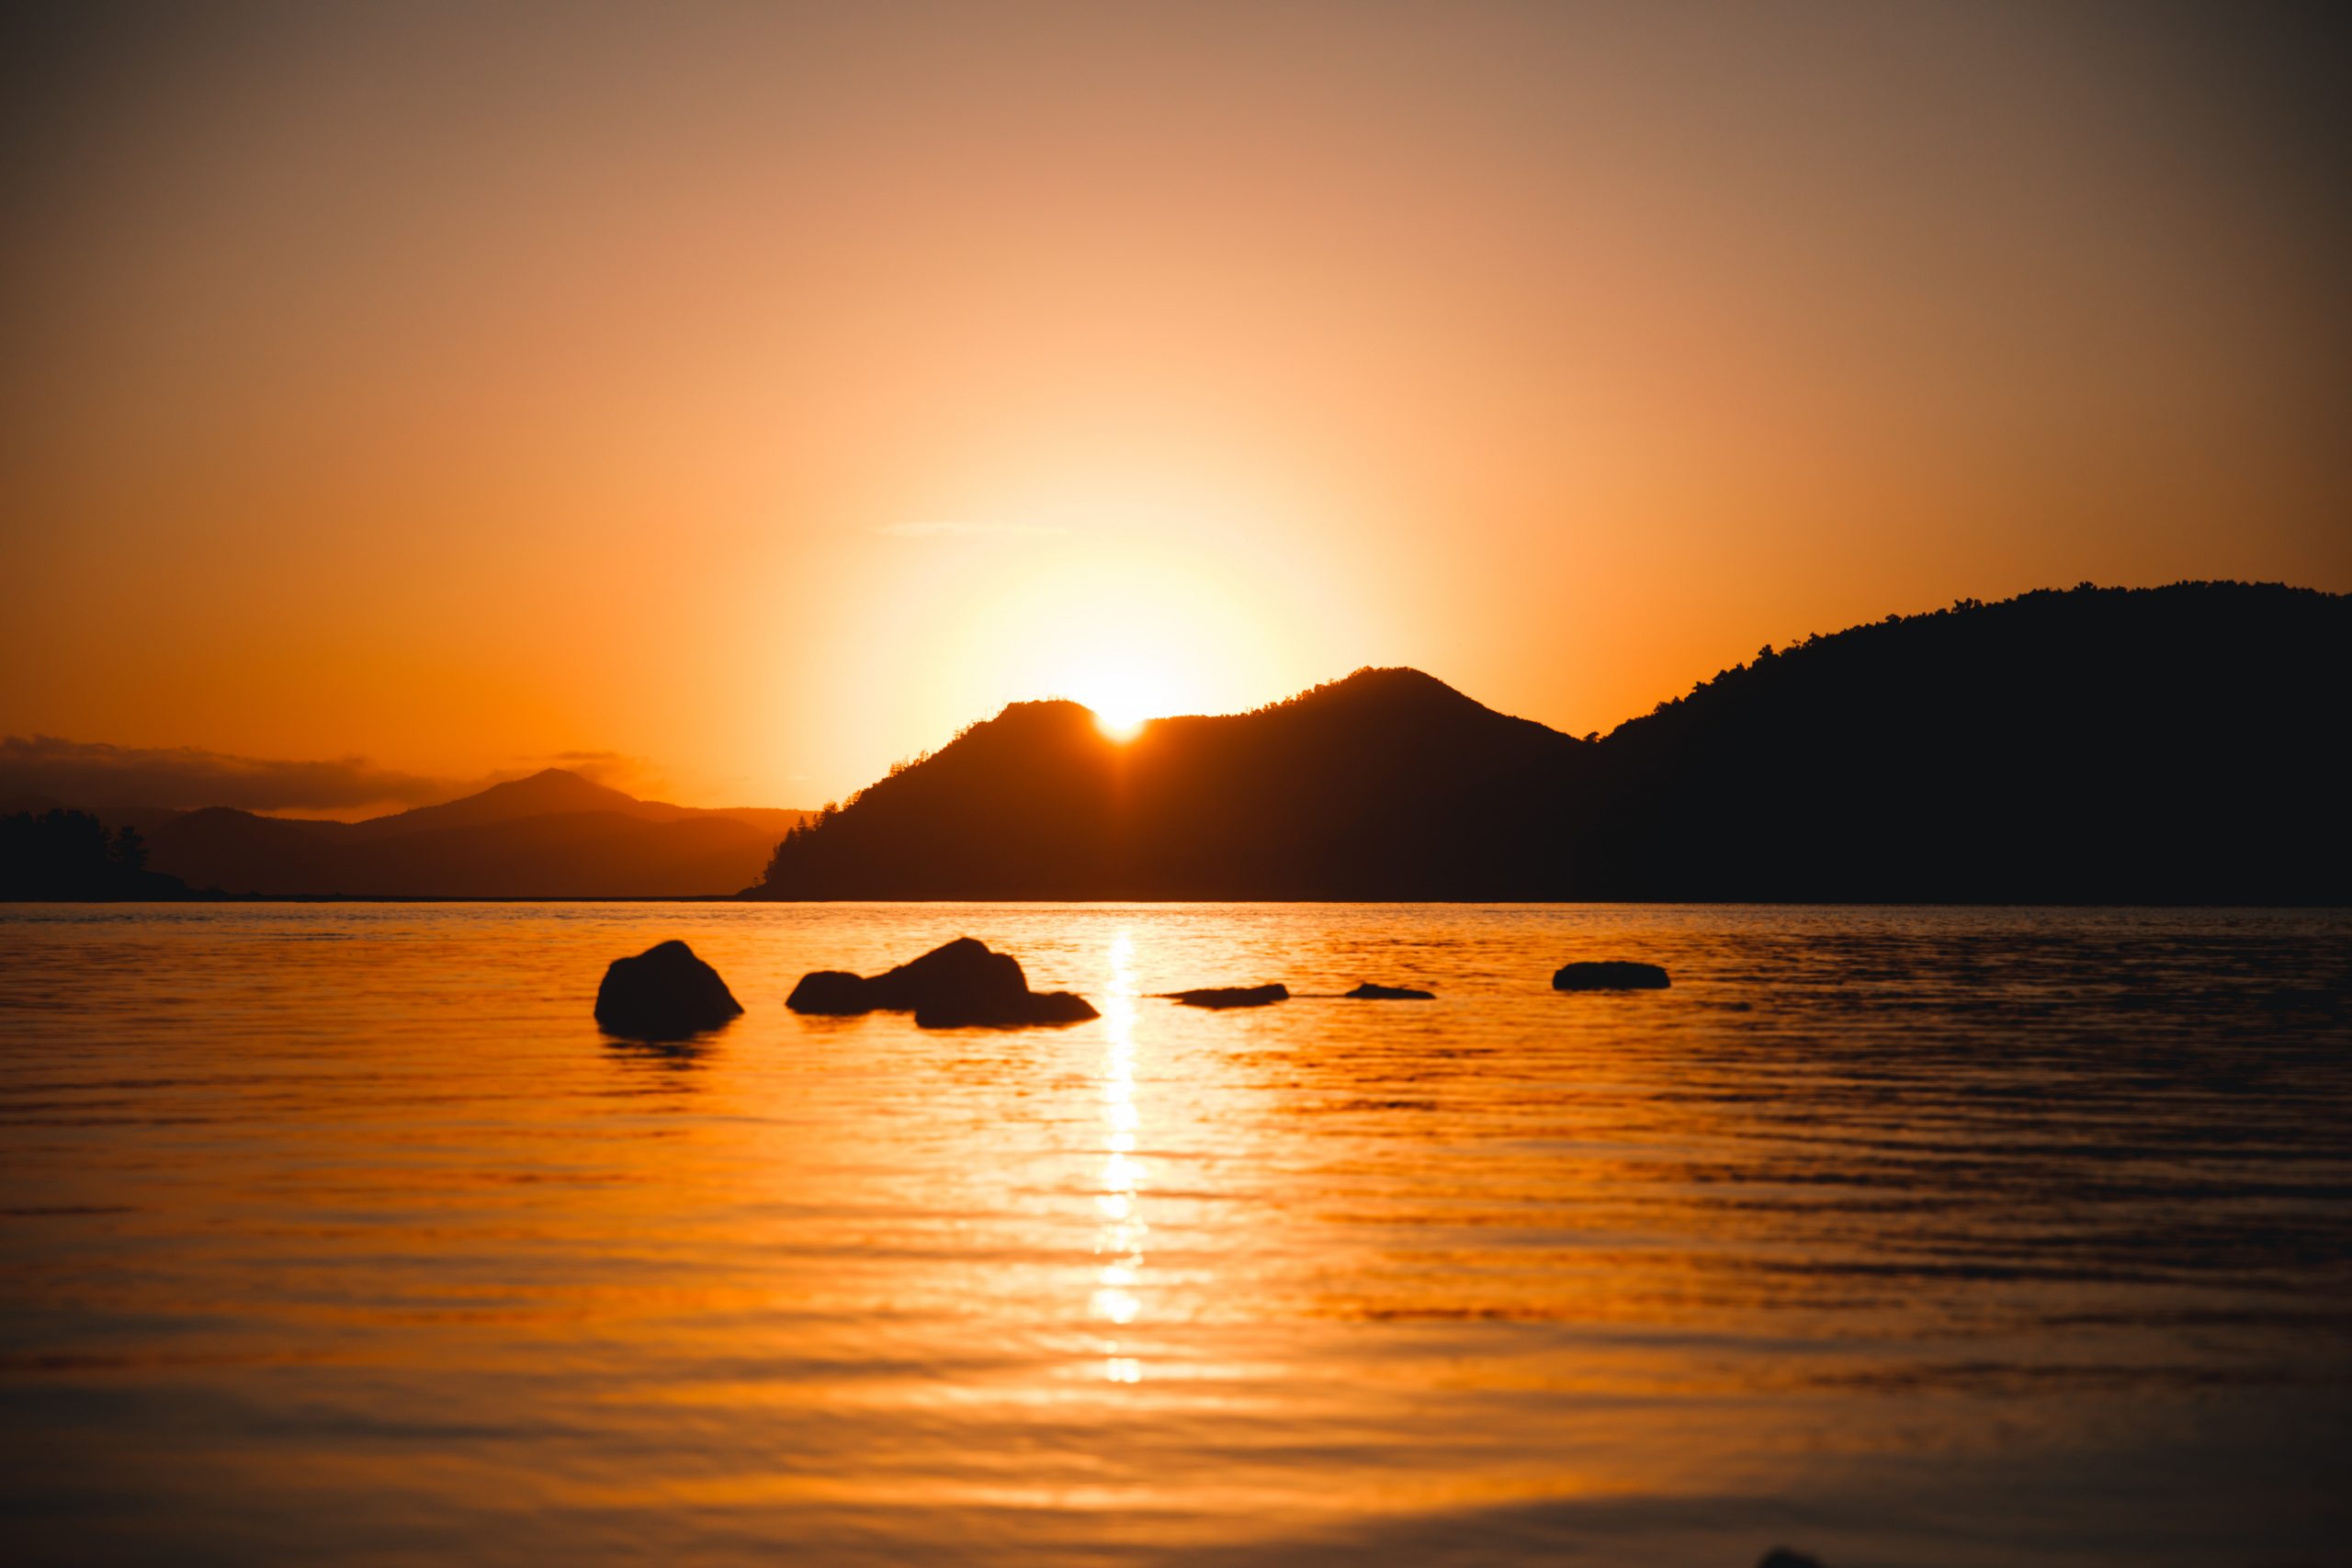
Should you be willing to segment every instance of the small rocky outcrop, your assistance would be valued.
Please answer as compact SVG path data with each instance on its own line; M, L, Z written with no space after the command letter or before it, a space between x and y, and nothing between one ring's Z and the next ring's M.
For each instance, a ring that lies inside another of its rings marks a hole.
M787 998L787 1008L801 1013L849 1015L876 1010L911 1010L918 1027L1007 1027L1067 1024L1100 1016L1083 998L1067 992L1041 993L1030 990L1018 961L967 936L870 978L839 971L820 971L805 976Z
M1670 982L1667 970L1656 964L1628 961L1572 962L1555 972L1553 987L1561 990L1639 989L1669 987Z
M601 982L594 1010L597 1024L615 1036L647 1041L674 1041L723 1025L744 1010L713 967L699 958L684 941L665 941L638 955L613 960Z
M1283 984L1275 983L1251 987L1198 988L1159 994L1164 998L1187 1006L1217 1010L1264 1006L1287 999L1290 994Z
M1364 982L1342 995L1344 999L1391 1000L1411 1000L1434 999L1434 993L1427 990L1407 987L1390 987L1369 982Z
M828 1015L854 1015L876 1010L880 1004L873 999L873 981L853 973L841 971L818 971L805 975L786 998L786 1007L795 1012Z
M1784 1547L1776 1547L1768 1551L1758 1562L1758 1568L1825 1568L1820 1560L1807 1553Z

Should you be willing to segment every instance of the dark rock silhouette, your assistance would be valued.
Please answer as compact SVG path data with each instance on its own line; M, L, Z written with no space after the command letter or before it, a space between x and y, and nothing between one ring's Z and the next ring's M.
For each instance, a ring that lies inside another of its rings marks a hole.
M1671 982L1666 969L1651 964L1624 961L1572 962L1554 973L1553 988L1563 990L1628 989L1668 988Z
M1807 1553L1783 1547L1777 1547L1767 1551L1758 1563L1758 1568L1825 1568L1820 1560Z
M1066 992L1031 992L1020 964L1010 955L994 952L975 939L961 937L879 976L865 977L841 971L817 971L803 976L787 999L787 1007L796 1012L841 1015L879 1010L911 1010L920 1027L1059 1025L1100 1016L1083 998Z
M1434 999L1434 993L1427 990L1406 987L1389 987L1365 981L1343 995L1345 999L1406 1000Z
M2352 598L2275 585L2185 583L2146 591L2083 587L1901 617L1759 653L1597 740L1582 740L1493 712L1413 670L1370 670L1250 715L1158 719L1125 744L1107 740L1076 704L1019 703L786 838L752 896L765 897L1705 899L1729 900L2325 903L2352 901L2352 818L2335 799L2352 746L2325 701L2352 670Z
M786 998L786 1007L795 1012L831 1015L854 1015L874 1010L883 1005L873 998L872 982L863 976L845 971L820 971L806 974Z
M1210 1009L1226 1009L1258 1007L1287 999L1290 994L1284 985L1274 983L1252 987L1196 988L1159 994L1160 998L1173 1000L1182 1005Z
M614 960L604 976L594 1013L599 1025L613 1035L645 1041L673 1041L718 1027L744 1011L716 970L694 953L684 941L665 941L638 955Z
M923 1028L1057 1026L1080 1022L1098 1017L1099 1011L1082 997L1071 992L1028 992L1017 1007L1002 1008L989 998L945 996L917 1006L913 1021Z

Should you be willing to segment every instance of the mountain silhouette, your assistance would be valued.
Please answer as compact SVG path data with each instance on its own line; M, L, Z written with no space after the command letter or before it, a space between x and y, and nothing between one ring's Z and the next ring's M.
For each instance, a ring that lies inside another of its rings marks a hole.
M561 769L551 769L450 802L354 823L268 818L232 808L212 807L171 816L146 829L147 864L194 885L236 893L396 897L695 897L730 891L756 874L778 835L804 814L772 809L709 810L641 800Z
M1611 734L1600 749L1608 763L1576 806L1599 829L1575 835L1572 884L1578 897L1889 901L2338 902L2352 897L2343 700L2352 664L2352 598L2273 585L2198 582L2149 590L2047 591L1856 628L1739 666Z
M757 896L813 897L1435 897L1475 887L1483 896L1539 895L1544 884L1524 875L1510 833L1461 831L1467 821L1493 826L1543 799L1529 784L1563 774L1588 746L1536 724L1494 713L1429 676L1408 670L1374 670L1248 715L1157 719L1124 744L1106 739L1088 708L1065 701L1015 703L933 756L870 786L850 805L785 840Z
M684 808L641 801L568 770L551 767L523 778L503 782L461 798L352 824L363 835L380 837L511 821L528 818L584 812L613 811L647 820L669 819L685 814Z
M1085 708L1065 702L1019 703L785 838L750 897L805 898L1573 898L1926 901L2334 902L2352 897L2340 697L2352 657L2352 600L2275 585L2184 583L2150 591L2080 587L1900 617L1762 653L1594 741L1496 713L1418 671L1368 670L1250 715L1158 719L1125 744L1103 738Z

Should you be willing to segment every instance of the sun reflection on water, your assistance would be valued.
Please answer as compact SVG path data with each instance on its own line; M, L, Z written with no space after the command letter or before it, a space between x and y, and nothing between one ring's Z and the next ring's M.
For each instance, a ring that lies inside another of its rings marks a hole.
M1148 1174L1135 1154L1141 1118L1136 1105L1133 1036L1136 1013L1136 987L1133 966L1134 943L1131 932L1122 929L1113 940L1109 953L1109 979L1102 1010L1105 1049L1102 1082L1103 1168L1095 1201L1102 1222L1096 1236L1097 1284L1091 1300L1091 1315L1119 1328L1134 1324L1141 1312L1138 1288L1144 1263L1144 1242L1148 1227L1140 1216L1138 1196ZM1116 1337L1102 1341L1103 1378L1111 1382L1136 1383L1142 1380L1141 1361L1124 1353Z

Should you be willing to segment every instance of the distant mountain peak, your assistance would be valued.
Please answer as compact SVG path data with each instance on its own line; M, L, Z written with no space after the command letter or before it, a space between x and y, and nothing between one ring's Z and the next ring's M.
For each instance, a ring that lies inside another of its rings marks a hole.
M1011 717L1039 721L1073 720L1089 715L1091 711L1082 704L1069 698L1054 697L1011 702L1000 712L999 718Z
M460 808L469 814L619 809L641 804L634 796L565 768L550 767L525 776L498 783L474 794L427 810L441 811Z
M1339 681L1327 683L1335 688L1381 689L1413 689L1434 690L1460 695L1458 691L1435 676L1410 666L1366 666L1359 668Z
M520 778L504 781L490 787L497 789L543 791L560 790L576 794L594 793L602 795L616 795L624 793L600 784L578 773L560 767L548 767Z
M1340 680L1322 683L1293 698L1284 705L1372 701L1383 702L1443 700L1478 706L1475 700L1439 679L1415 668L1403 666L1382 667L1363 666Z
M985 737L992 742L1003 739L1061 736L1102 739L1091 711L1080 703L1064 697L1011 702L992 717L971 725L956 738L958 741Z
M443 804L357 823L295 821L216 807L180 816L153 834L151 860L192 872L196 884L242 891L417 896L668 896L722 892L740 887L801 814L786 811L715 812L639 800L568 770L551 767Z

